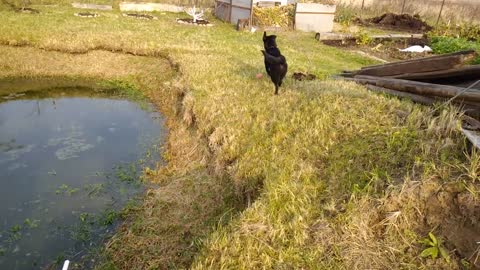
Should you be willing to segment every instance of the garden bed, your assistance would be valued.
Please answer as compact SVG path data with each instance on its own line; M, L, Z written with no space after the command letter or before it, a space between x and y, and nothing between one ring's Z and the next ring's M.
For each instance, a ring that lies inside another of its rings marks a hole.
M380 16L367 19L355 18L354 22L360 25L377 27L385 29L405 31L414 32L424 32L429 31L434 28L425 22L418 16L412 16L408 14L402 14L386 13Z
M214 26L209 21L200 19L195 22L194 21L193 19L188 19L182 18L180 19L178 18L176 19L177 23L193 25L202 26Z
M335 47L343 48L352 51L360 51L372 56L382 59L386 61L403 60L418 58L427 56L431 54L427 52L420 53L402 52L401 53L400 49L404 49L410 46L417 45L429 45L428 39L424 38L411 38L411 39L391 41L387 40L380 41L374 42L368 44L364 44L359 40L326 40L322 41L323 44Z
M139 19L150 20L157 20L159 19L155 16L150 15L146 14L129 13L123 13L125 14L121 14L125 17L131 17Z

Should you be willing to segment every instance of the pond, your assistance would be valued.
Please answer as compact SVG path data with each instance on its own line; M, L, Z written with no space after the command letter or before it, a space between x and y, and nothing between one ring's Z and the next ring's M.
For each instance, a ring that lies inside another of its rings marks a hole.
M120 210L128 206L145 188L145 184L139 179L145 166L153 167L159 158L159 146L165 131L161 116L148 104L129 101L110 94L86 89L71 88L16 93L0 96L0 269L43 269L68 259L74 263L99 250L103 242L119 223Z

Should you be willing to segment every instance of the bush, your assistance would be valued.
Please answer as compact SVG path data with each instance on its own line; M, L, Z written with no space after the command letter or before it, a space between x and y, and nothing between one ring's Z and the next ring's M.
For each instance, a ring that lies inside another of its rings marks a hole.
M256 25L263 26L292 27L294 18L294 5L289 5L287 6L263 7L258 7L254 6L253 11L253 18Z
M334 20L339 23L345 26L349 26L355 18L355 13L354 9L350 6L340 5L338 5L336 9L335 19Z
M356 44L359 45L370 45L373 41L373 40L368 33L364 31L359 31L355 36Z
M463 23L459 24L451 23L443 23L436 27L430 33L431 36L441 36L458 38L462 38L471 41L480 41L480 25L472 23Z
M438 54L442 54L455 52L465 50L473 49L480 53L480 42L469 41L463 38L456 38L441 36L436 36L431 39L432 40L431 45L434 53ZM480 64L480 56L473 61L473 64Z

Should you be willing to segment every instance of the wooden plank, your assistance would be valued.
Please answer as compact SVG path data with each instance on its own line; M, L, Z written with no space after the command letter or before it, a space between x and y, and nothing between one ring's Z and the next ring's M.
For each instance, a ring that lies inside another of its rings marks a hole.
M467 58L464 60L473 59L476 55L476 51L474 50L463 50L465 51L461 51L453 53L448 54L438 55L428 57L413 59L405 60L386 64L374 65L363 67L361 69L380 68L395 65L407 63L417 63L422 62L426 60L432 60L434 59L447 57L454 56L464 56Z
M388 94L404 98L408 98L417 103L425 105L432 105L436 103L446 102L449 99L438 97L431 97L414 94L412 93L399 91L367 84L365 86L366 88L375 92L379 92ZM476 112L480 111L480 103L468 102L463 101L459 100L460 101L453 101L454 104L463 108L468 111L476 111Z
M429 96L451 98L458 95L456 99L458 101L480 102L480 91L468 90L464 92L464 88L445 85L441 85L421 82L398 79L369 76L356 75L353 80L362 84L369 84L399 91L408 92L424 96Z
M469 130L475 130L480 131L480 121L477 120L469 116L465 115L462 118L462 127L463 127Z
M469 141L478 149L480 149L480 131L467 130L467 129L462 128L461 130L462 132Z
M413 73L430 72L442 70L453 69L461 67L464 63L468 59L462 55L458 55L454 56L426 59L420 62L410 62L398 63L394 64L388 63L381 67L369 68L362 69L355 72L358 75L381 76L392 76L399 75L407 73Z
M433 98L423 96L410 93L406 92L403 92L385 88L372 85L369 84L364 86L368 89L375 92L384 93L404 98L408 98L415 102L425 105L433 105L437 100Z
M449 78L466 77L464 78L478 77L480 80L480 65L471 65L473 66L468 66L455 69L451 69L438 71L429 72L415 73L408 73L392 76L392 78L411 80L427 80L444 79Z

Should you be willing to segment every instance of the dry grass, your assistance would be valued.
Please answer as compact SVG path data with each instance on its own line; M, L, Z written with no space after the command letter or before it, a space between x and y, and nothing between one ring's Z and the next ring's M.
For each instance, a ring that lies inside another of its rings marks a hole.
M274 96L272 84L267 79L257 80L255 74L263 71L261 33L236 33L231 26L216 21L214 28L197 28L173 23L175 15L159 15L159 21L141 21L122 17L116 12L100 12L101 17L91 20L72 16L74 10L44 8L40 16L22 15L0 10L0 43L33 47L46 50L82 53L95 49L158 57L115 56L139 59L140 66L133 64L135 76L120 78L138 85L168 117L170 134L165 157L169 165L148 173L162 186L146 196L144 204L112 240L107 249L113 262L105 267L125 269L188 268L193 259L194 269L301 269L430 268L456 269L461 267L461 258L474 263L471 232L479 232L479 224L472 217L478 216L478 181L472 181L478 158L463 153L463 138L458 131L458 111L446 110L432 114L429 109L408 102L372 94L352 83L330 80L298 83L288 78L279 96ZM372 62L353 54L318 44L309 33L279 32L278 43L289 62L290 70L312 73L322 78L344 69L352 69ZM445 247L451 252L452 262L424 259L419 256L424 247L417 243L431 230L446 240ZM38 57L22 57L18 53L10 74L23 76L38 70L25 71ZM169 63L179 68L176 77L166 82L154 63L167 56ZM150 62L151 66L141 67L142 61ZM461 211L454 210L469 205Z

